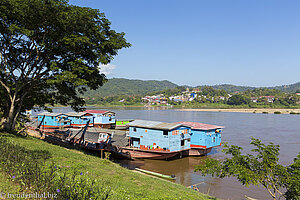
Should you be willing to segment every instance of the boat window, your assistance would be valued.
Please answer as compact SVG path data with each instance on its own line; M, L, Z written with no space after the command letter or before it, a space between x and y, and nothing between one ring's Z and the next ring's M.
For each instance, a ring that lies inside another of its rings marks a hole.
M213 137L213 142L215 142L215 137Z
M184 146L184 142L185 144L184 140L181 140L181 146Z
M135 132L138 130L135 128L132 130Z
M164 136L168 136L168 131L166 130L164 130L163 133Z

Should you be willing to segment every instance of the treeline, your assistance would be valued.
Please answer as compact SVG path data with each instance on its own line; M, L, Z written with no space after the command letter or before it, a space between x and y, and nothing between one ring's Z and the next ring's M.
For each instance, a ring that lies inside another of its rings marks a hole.
M276 89L261 88L249 89L245 91L237 93L228 93L221 89L222 90L215 89L211 87L206 86L198 89L201 91L197 92L197 97L191 101L175 102L170 104L177 105L197 107L201 107L201 104L219 104L220 107L222 105L247 107L253 108L258 107L284 107L288 108L293 107L300 107L300 96L295 93L286 93Z
M267 108L291 108L300 107L300 96L295 93L288 93L275 89L261 88L247 89L246 91L229 93L222 89L216 89L210 86L204 86L196 88L187 88L183 86L177 86L177 87L165 89L161 91L149 92L151 93L136 95L125 95L103 96L97 95L85 98L87 104L92 105L99 105L108 106L112 105L121 106L140 106L148 102L143 101L141 97L150 96L155 96L165 100L167 104L179 107L188 107L199 108L203 107L220 108L241 107L246 108L260 108L258 107ZM179 101L175 101L174 98L183 99ZM150 103L151 105L158 104L162 103Z
M85 98L86 103L89 105L100 105L107 106L111 105L120 106L127 106L140 105L142 96L138 95L131 96L127 95L120 95L116 96L111 96L99 97L101 96L89 97Z

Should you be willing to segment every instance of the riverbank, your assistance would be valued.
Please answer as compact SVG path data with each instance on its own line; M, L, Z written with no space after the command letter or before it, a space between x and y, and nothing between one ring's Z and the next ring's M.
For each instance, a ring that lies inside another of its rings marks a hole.
M236 109L216 109L212 108L210 109L177 109L175 110L184 111L191 111L208 112L233 112L250 113L254 113L275 114L300 114L300 109L285 109L279 108L281 109L269 108L256 108L246 109L242 108Z
M25 138L7 134L0 134L0 135L4 135L10 140L23 147L29 150L41 150L50 154L50 159L46 162L54 162L60 168L69 168L78 170L87 175L88 177L97 179L99 183L104 184L110 189L110 199L204 199L215 199L178 184L141 174L124 168L119 165L108 160L102 159L96 156L90 155L82 151L72 149L68 149L56 145L50 144L44 141L29 136ZM0 184L0 192L11 192L12 188L14 192L20 192L22 191L16 191L17 186L13 185L10 188L10 184L16 184L9 180L5 179L5 184Z

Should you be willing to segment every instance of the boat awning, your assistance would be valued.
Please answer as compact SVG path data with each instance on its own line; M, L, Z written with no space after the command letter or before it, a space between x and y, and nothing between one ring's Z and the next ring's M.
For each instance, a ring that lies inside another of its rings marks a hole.
M110 111L106 110L87 110L83 111L83 112L95 114L106 114L111 113L111 114L115 115L115 112Z
M56 117L60 115L66 115L62 113L56 113L44 112L42 113L37 114L37 116L51 116Z
M225 128L224 126L220 126L216 125L206 124L197 122L193 122L179 121L181 122L176 122L176 123L185 125L189 126L193 129L200 130L213 130L218 129Z
M92 114L84 112L70 112L66 113L67 116L74 117L90 116L92 116Z
M128 126L135 127L145 128L154 129L168 130L172 130L182 126L186 127L190 127L191 126L175 123L170 123L154 121L142 120L135 120L127 124Z

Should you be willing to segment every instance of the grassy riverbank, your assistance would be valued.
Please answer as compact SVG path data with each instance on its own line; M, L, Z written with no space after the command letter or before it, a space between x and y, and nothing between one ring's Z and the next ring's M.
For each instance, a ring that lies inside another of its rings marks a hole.
M51 157L46 162L55 162L55 164L58 168L73 169L78 170L90 178L97 179L97 183L101 184L110 189L110 195L109 199L215 199L180 185L156 178L148 176L128 170L108 160L102 160L98 157L87 154L81 151L71 149L67 149L56 145L50 144L46 142L29 136L25 138L4 133L0 133L0 135L7 137L11 141L31 151L40 150L47 152ZM19 187L9 176L5 176L4 172L0 172L1 177L0 192L12 192L16 193L20 191Z

